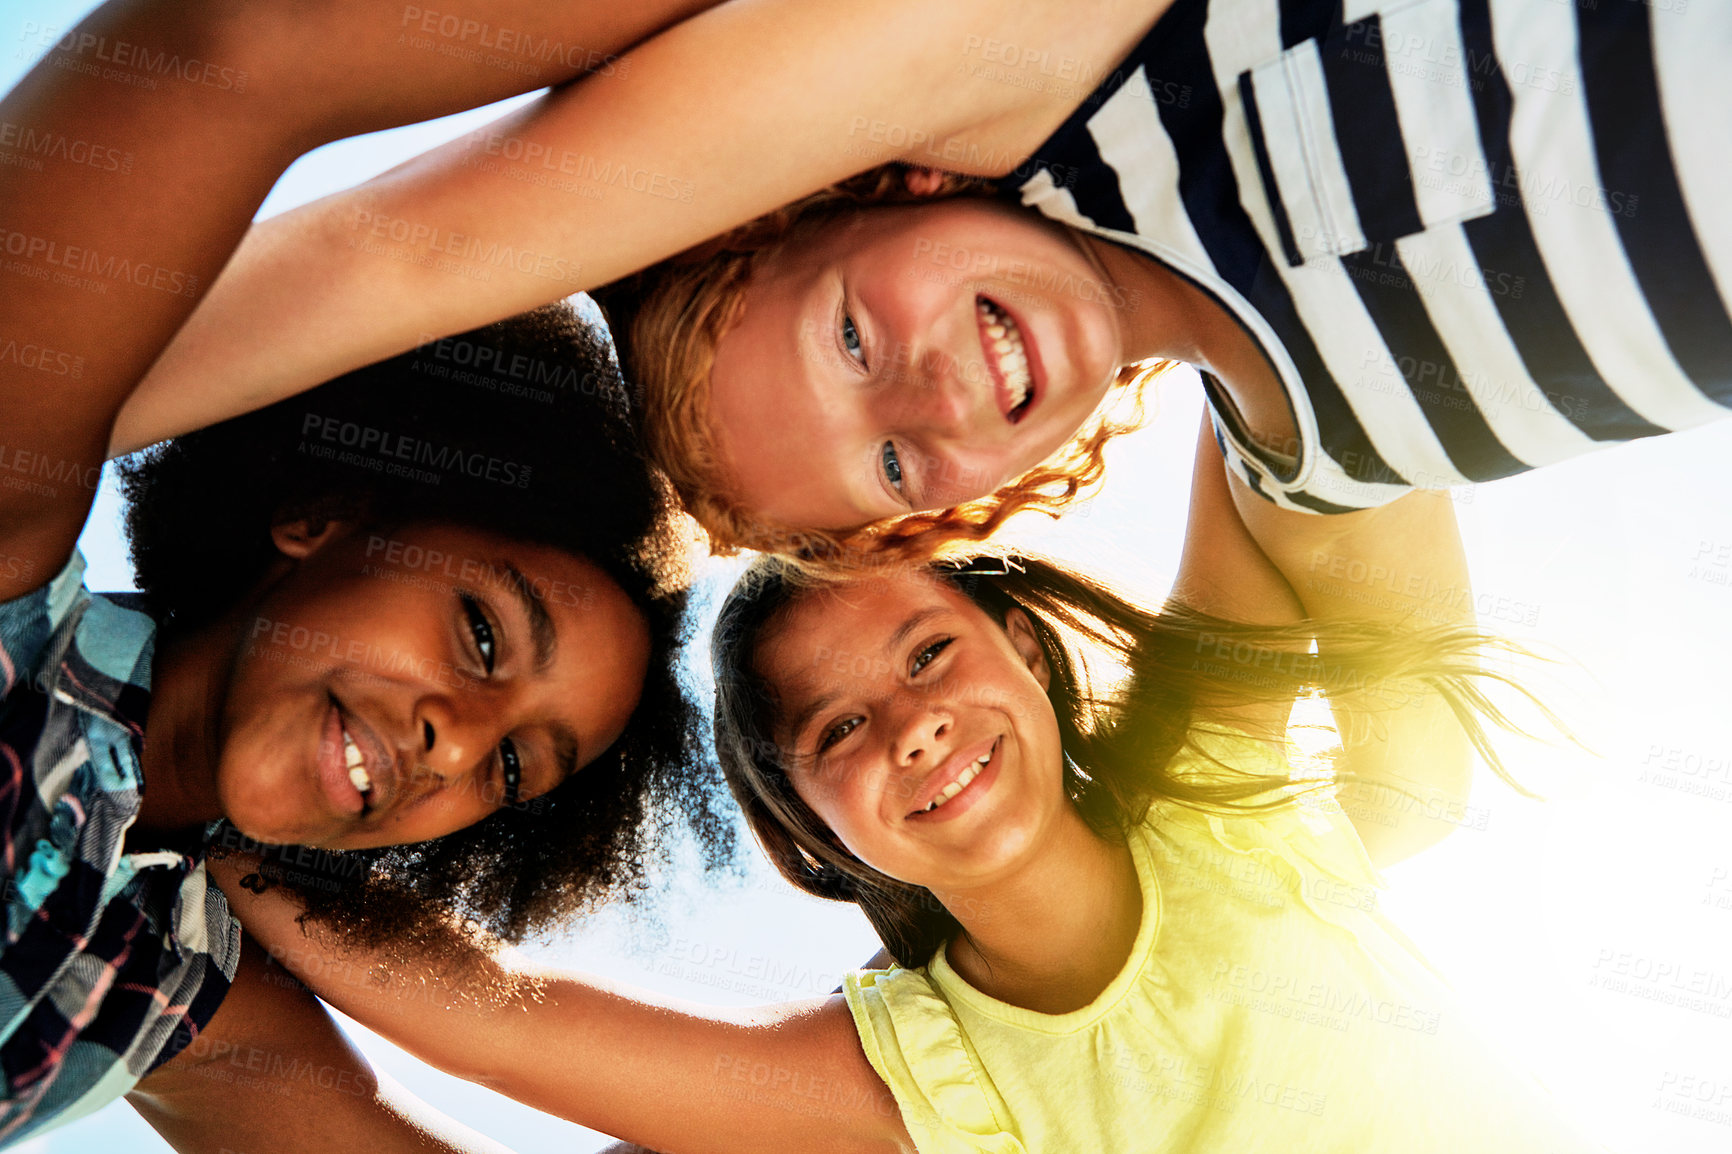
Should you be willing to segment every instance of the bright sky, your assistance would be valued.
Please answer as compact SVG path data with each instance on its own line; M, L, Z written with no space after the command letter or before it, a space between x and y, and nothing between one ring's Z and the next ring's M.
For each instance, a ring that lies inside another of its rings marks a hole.
M1506 761L1551 800L1527 802L1485 773L1475 796L1476 820L1435 849L1389 872L1384 907L1483 1016L1485 1027L1540 1076L1592 1134L1627 1154L1706 1154L1732 1147L1732 714L1732 487L1717 479L1732 456L1732 423L1615 450L1457 495L1483 623L1557 659L1558 665L1521 671L1572 724L1592 752L1504 741ZM854 911L797 895L752 853L747 877L707 886L697 877L669 878L658 921L604 913L547 948L549 958L700 1001L745 1004L827 993L877 946ZM1158 601L1177 557L1200 394L1192 377L1163 384L1153 426L1115 446L1105 494L1058 525L1032 524L1022 539ZM455 1117L522 1151L594 1151L606 1140L430 1070L364 1034L361 1043L376 1065ZM286 174L264 208L267 215L362 179L496 114L495 110L344 143L306 157ZM127 1106L117 1105L21 1147L30 1153L167 1149ZM8 88L33 60L38 27L69 28L90 4L26 0L0 22L0 88ZM83 541L94 589L130 586L113 492L105 487ZM719 597L737 569L728 566L704 582Z

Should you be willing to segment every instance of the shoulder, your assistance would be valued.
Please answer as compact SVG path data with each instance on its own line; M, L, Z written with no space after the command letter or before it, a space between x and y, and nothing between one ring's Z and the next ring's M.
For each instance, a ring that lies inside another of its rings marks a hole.
M70 624L91 596L83 581L85 564L82 555L75 551L56 574L39 573L30 559L0 556L0 570L13 569L16 584L29 584L28 589L0 603L0 689L9 694L14 686L27 682L45 660L52 640Z

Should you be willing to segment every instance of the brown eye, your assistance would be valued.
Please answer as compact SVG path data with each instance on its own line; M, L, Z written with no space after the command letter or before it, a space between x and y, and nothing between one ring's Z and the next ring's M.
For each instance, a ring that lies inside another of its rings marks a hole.
M954 638L946 638L926 647L916 655L911 669L911 673L917 674L951 644Z
M843 739L857 727L861 719L854 717L845 720L827 730L820 739L819 746L819 752L824 752Z
M458 594L468 619L471 636L484 669L489 674L493 673L496 657L496 645L494 631L476 599L466 594Z
M498 748L503 786L503 806L515 806L519 802L522 778L522 765L516 746L509 738L501 742Z

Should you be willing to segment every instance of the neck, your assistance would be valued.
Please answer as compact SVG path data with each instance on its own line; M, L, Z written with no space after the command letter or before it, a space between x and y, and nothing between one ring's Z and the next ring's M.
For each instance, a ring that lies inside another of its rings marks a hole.
M146 787L135 829L146 837L165 836L196 828L222 816L216 785L218 754L214 724L220 705L228 654L220 643L222 630L214 624L185 637L170 639L160 637L152 669L152 694L140 767Z
M999 1000L1043 1013L1058 1014L1081 1008L1096 998L1125 966L1142 920L1142 895L1129 847L1100 839L1068 806L1069 821L1043 844L1043 852L1013 874L966 893L946 892L942 898L964 927L946 948L950 964L970 985Z
M1285 391L1261 348L1230 311L1208 294L1155 259L1146 258L1101 238L1078 234L1079 242L1109 282L1123 290L1127 299L1138 303L1121 311L1122 358L1125 364L1153 358L1180 361L1212 375L1219 381L1252 438L1278 452L1295 455L1295 427Z

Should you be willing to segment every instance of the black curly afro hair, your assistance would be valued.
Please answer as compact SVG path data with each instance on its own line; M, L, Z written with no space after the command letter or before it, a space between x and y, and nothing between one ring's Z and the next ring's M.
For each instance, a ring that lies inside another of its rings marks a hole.
M249 845L265 862L250 884L284 883L303 899L309 915L368 943L435 941L455 919L511 943L609 901L642 893L646 862L669 847L667 835L685 825L710 868L731 859L733 826L715 808L722 792L702 735L701 715L679 677L680 652L687 638L685 548L672 489L645 464L632 432L625 391L605 328L561 303L378 362L276 405L161 444L122 464L127 532L144 606L168 637L219 618L253 587L275 555L270 527L303 516L354 518L371 530L417 523L454 523L584 555L610 575L649 621L653 652L641 700L619 742L555 790L433 842L345 852ZM245 841L230 827L215 835L215 854Z

